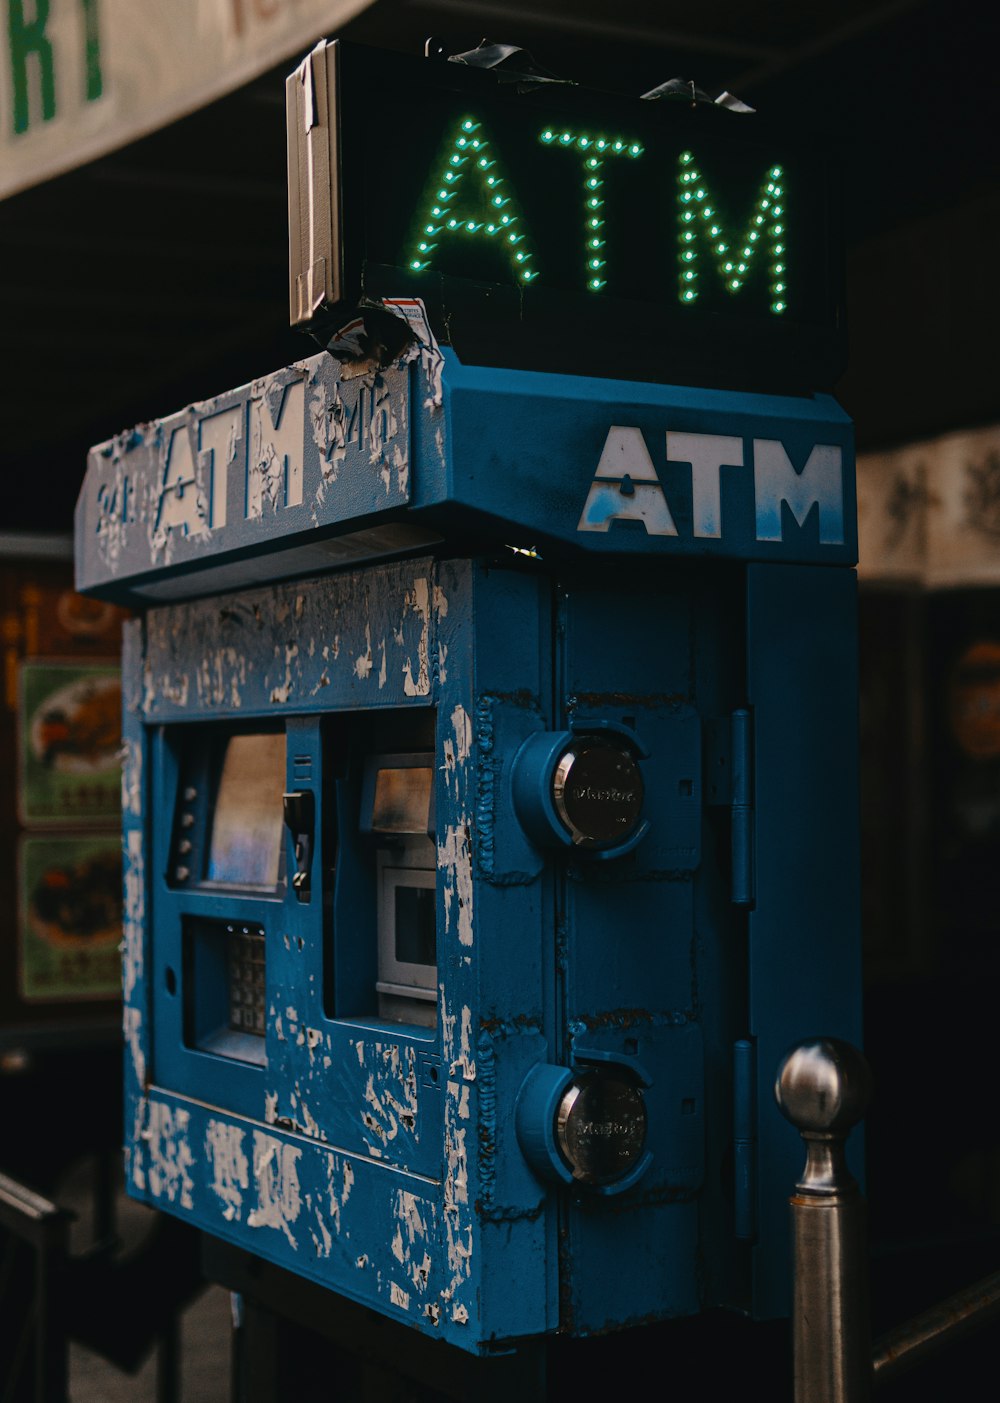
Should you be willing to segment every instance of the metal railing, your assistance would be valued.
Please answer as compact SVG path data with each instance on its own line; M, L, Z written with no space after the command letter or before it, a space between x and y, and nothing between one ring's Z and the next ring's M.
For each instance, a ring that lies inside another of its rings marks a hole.
M845 1042L827 1037L801 1042L781 1061L774 1092L780 1109L801 1134L806 1148L806 1164L790 1201L794 1242L793 1329L795 1403L868 1403L875 1384L881 1384L1000 1316L1000 1271L927 1310L870 1345L867 1257L866 1204L846 1163L846 1141L853 1126L863 1117L871 1095L871 1074L861 1053Z

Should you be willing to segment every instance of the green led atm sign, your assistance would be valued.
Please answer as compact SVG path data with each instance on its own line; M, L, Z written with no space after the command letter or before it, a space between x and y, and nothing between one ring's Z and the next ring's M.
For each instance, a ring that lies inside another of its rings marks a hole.
M528 213L518 199L516 175L506 172L498 144L491 141L485 125L472 115L461 119L436 169L431 172L406 264L414 273L436 268L445 273L460 263L468 275L476 258L457 245L472 240L497 245L500 255L482 258L483 273L495 275L498 262L507 265L511 278L528 285L545 276ZM675 263L676 297L681 304L695 303L714 273L730 295L740 292L762 264L766 269L769 313L781 316L788 308L787 234L782 165L773 163L764 172L745 220L729 226L692 150L679 152L675 172L675 249L664 248L664 259ZM578 287L597 294L608 289L614 257L627 257L631 243L627 230L618 248L609 245L610 200L615 196L611 177L616 160L638 162L647 154L643 143L625 136L604 136L544 126L537 137L548 150L576 159L580 207L575 221L567 211L565 255L578 266ZM565 258L553 271L561 285L566 283Z
M290 210L292 218L292 319L300 325L360 297L422 296L439 330L517 327L546 335L586 318L586 334L620 350L626 343L678 347L688 331L717 362L781 345L799 363L839 333L840 263L827 158L769 129L758 116L706 105L625 98L562 84L548 84L521 93L489 71L332 45L314 52L289 81Z

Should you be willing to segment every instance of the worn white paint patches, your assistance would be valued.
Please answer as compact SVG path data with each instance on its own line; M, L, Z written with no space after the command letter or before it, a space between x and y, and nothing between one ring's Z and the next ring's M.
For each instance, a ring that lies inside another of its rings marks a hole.
M432 1302L425 1304L424 1311L425 1316L431 1320L434 1325L438 1325L440 1318L440 1306Z
M252 384L249 411L250 436L246 486L246 514L249 520L262 518L266 501L272 510L297 506L302 503L305 424L305 382L301 379L288 383L283 371Z
M269 699L271 703L283 704L288 702L294 687L292 666L299 653L298 646L294 641L285 645L284 653L285 673L283 682L272 688Z
M452 1313L452 1319L455 1323L462 1324L466 1324L469 1319L469 1314L467 1309L462 1303L457 1303L453 1306Z
M441 1295L449 1301L470 1276L473 1247L473 1228L468 1216L469 1200L467 1129L469 1103L467 1098L463 1115L463 1091L469 1092L465 1083L474 1081L476 1075L471 1046L472 1019L470 1007L464 1005L458 1016L448 1010L443 983L440 987L443 1055L449 1070L444 1099L444 1143L443 1224L450 1282Z
M143 674L141 711L148 715L156 699L155 683L151 663L147 657L143 663Z
M122 938L122 960L123 994L126 1001L131 999L144 972L145 896L145 879L143 835L141 829L130 828L125 831L123 845L124 869L123 876L124 896Z
M353 1181L353 1172L349 1183L346 1172L351 1167L346 1162L343 1167L345 1172L341 1176L341 1164L337 1155L331 1154L327 1162L326 1171L327 1178L326 1193L327 1208L333 1224L333 1230L339 1237L341 1230L341 1215L350 1193L350 1185Z
M359 1040L355 1045L359 1066L364 1066L365 1054L365 1050L363 1041Z
M392 489L392 477L394 468L400 492L408 491L408 460L406 434L400 435L400 428L406 429L406 396L394 392L394 378L377 376L368 394L369 418L366 438L370 465L377 467L387 497Z
M313 441L318 451L322 477L316 496L317 505L325 499L327 486L336 480L343 457L345 444L343 409L337 385L332 386L328 397L326 388L317 378L313 377L307 410Z
M447 682L448 676L446 664L448 653L448 647L443 641L439 641L438 648L438 666L439 682L443 684Z
M248 666L246 655L232 646L216 648L212 653L202 658L195 677L198 699L203 705L220 706L225 705L238 710L242 704L242 689L247 682Z
M390 1281L390 1299L393 1304L405 1311L409 1311L410 1301L410 1296L407 1292L397 1285L396 1281Z
M410 1276L416 1290L422 1292L426 1290L432 1266L432 1260L426 1249L420 1262L412 1261L410 1265Z
M278 1107L278 1101L279 1097L277 1092L265 1092L264 1119L266 1124L273 1124L277 1121Z
M422 1292L426 1289L432 1264L431 1258L427 1250L428 1224L421 1212L418 1201L412 1193L400 1189L396 1195L394 1214L397 1220L395 1235L391 1244L391 1249L398 1262L406 1269L415 1289Z
M249 1163L243 1147L245 1134L239 1127L228 1122L209 1119L205 1135L205 1151L212 1168L212 1181L210 1186L223 1203L223 1219L230 1222L242 1218L243 1195L249 1186Z
M365 631L366 643L366 651L355 658L353 669L358 679L364 681L370 676L373 666L373 660L371 630L370 623L366 623Z
M198 457L196 424L192 414L187 421L168 430L164 424L159 436L157 482L150 485L150 498L146 516L146 532L151 560L163 565L171 564L175 539L206 536L209 531L209 505L196 466Z
M188 1140L190 1114L186 1109L172 1107L166 1103L151 1100L148 1105L148 1114L142 1138L146 1146L148 1188L153 1197L190 1210L193 1206L192 1192L195 1183L188 1172L195 1162Z
M297 1250L298 1243L291 1229L299 1217L302 1205L297 1166L302 1150L257 1130L253 1131L253 1174L258 1204L246 1217L250 1228L268 1227L283 1232L291 1246Z
M445 829L437 845L438 868L441 879L445 914L445 927L447 934L456 929L461 944L467 947L473 946L473 885L471 847L466 826L450 824Z
M465 764L471 752L473 736L472 721L464 707L459 704L454 707L451 718L454 736L446 736L443 741L444 771L446 784L450 791L453 779L457 787L457 775L458 767Z
M327 488L336 481L346 455L348 422L345 406L336 382L330 387L329 398L324 385L318 382L314 384L309 405L309 418L314 442L319 452L322 480L317 490L316 499L317 505L325 499Z
M356 1260L356 1267L359 1269L364 1269L368 1263L368 1258L366 1254L361 1254Z
M310 1233L314 1246L317 1258L329 1258L332 1249L333 1238L319 1207L314 1209L314 1219L318 1232L310 1228Z
M124 739L122 749L121 802L123 813L142 817L142 780L143 762L142 745L136 740Z
M274 1015L273 1007L271 1012L274 1017L274 1024L275 1034L278 1041L285 1041L284 1024L280 1014Z
M433 590L433 607L436 615L439 619L448 616L448 600L440 584L435 583Z
M471 1008L466 1005L461 1009L458 1056L451 1064L451 1072L461 1068L464 1079L469 1082L474 1082L476 1078L476 1066L471 1054L472 1040L472 1015Z
M341 1200L342 1204L346 1204L350 1196L354 1182L354 1172L352 1166L349 1161L344 1163L343 1174L343 1183Z
M163 673L159 680L158 691L163 700L180 709L187 708L190 690L190 676L186 673L175 674ZM154 689L156 683L154 678Z
M142 1010L134 1006L126 1005L123 1010L123 1036L131 1058L135 1080L140 1088L144 1088L146 1083L146 1066L142 1032Z
M362 1122L384 1147L397 1136L399 1129L398 1119L391 1107L385 1104L376 1087L374 1075L369 1074L365 1089L365 1103L373 1109L369 1111L362 1111ZM366 1135L366 1145L377 1157L381 1157L381 1149L373 1146Z
M315 1139L325 1140L327 1136L313 1115L308 1105L300 1095L300 1103L299 1118L306 1134Z
M466 1143L466 1128L456 1125L455 1118L460 1094L458 1084L450 1081L447 1085L448 1095L456 1104L450 1117L446 1118L445 1143L448 1170L446 1184L445 1202L447 1208L450 1198L452 1205L468 1204L468 1159Z
M444 1214L446 1249L450 1278L448 1286L441 1293L446 1300L451 1300L464 1283L470 1278L473 1248L473 1231L471 1222L463 1226L459 1213L453 1206L450 1210L446 1202Z
M125 446L121 439L115 439L109 447L111 454L110 475L106 466L100 463L100 450L90 450L87 473L88 479L99 474L103 477L96 494L97 527L97 548L100 557L112 574L117 572L122 551L126 543L130 512L128 476L124 464Z
M362 1123L370 1134L365 1136L366 1146L374 1157L381 1158L383 1149L403 1130L415 1133L419 1103L416 1072L416 1055L412 1046L402 1048L397 1044L376 1042L373 1049L377 1067L368 1077L365 1089L365 1102L368 1109L363 1109L361 1115Z
M314 1059L315 1049L321 1044L323 1035L320 1030L306 1026L305 1031L306 1042L311 1063Z
M444 1056L450 1065L454 1045L455 1031L458 1021L458 1016L450 1012L445 1000L445 987L443 982L438 985L439 993L439 1006L441 1017Z
M421 1214L418 1201L412 1193L404 1190L398 1190L396 1197L395 1215L405 1227L408 1242L411 1246L419 1240L424 1241L427 1236L427 1225Z
M435 430L434 441L440 464L443 467L447 465L447 457L445 447L443 430L440 426Z
M387 681L387 655L386 644L383 638L380 646L381 654L381 658L378 679L378 683L379 691L383 689Z
M430 690L429 655L430 615L430 597L429 584L427 578L416 578L413 582L413 588L405 594L404 613L409 612L418 614L421 620L421 630L417 647L417 674L414 679L413 659L408 656L403 666L403 682L405 694L409 696L425 696Z
M464 707L459 704L454 707L451 718L456 744L456 759L459 764L463 764L468 760L471 750L473 735L473 728L472 721Z
M146 1178L142 1148L144 1143L143 1130L148 1113L148 1103L145 1096L139 1096L135 1100L131 1140L126 1137L126 1177L131 1179L132 1184L140 1193L146 1190Z

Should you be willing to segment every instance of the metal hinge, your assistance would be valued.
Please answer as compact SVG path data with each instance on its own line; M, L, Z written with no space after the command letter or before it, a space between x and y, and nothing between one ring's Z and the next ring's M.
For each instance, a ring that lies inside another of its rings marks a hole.
M738 905L751 905L754 898L753 867L753 799L752 718L749 709L739 708L728 717L708 721L706 728L706 801L709 805L729 807L731 817L731 901Z

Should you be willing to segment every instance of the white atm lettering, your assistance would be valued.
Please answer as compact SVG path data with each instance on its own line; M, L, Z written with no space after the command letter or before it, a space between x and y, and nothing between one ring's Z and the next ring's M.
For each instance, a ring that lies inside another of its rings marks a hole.
M257 395L250 401L250 451L247 463L245 514L249 519L262 516L265 495L274 506L300 506L303 498L303 477L305 386L301 379L283 387L276 406L272 409L272 397L266 394Z
M642 522L647 534L677 536L677 531L641 431L633 427L611 426L577 530L606 532L614 521L633 520Z
M782 503L786 503L797 525L802 528L813 507L817 507L819 543L825 545L844 544L843 453L840 445L814 444L801 471L796 470L783 444L779 440L753 439L752 463L756 540L780 542L782 538ZM611 426L577 527L579 531L606 532L616 520L641 521L648 535L677 535L677 531L640 428ZM720 470L724 466L745 470L743 439L737 437L670 431L666 435L666 461L689 464L691 468L692 533L695 538L720 539L724 532Z
M169 441L155 527L158 532L179 528L182 535L202 531L207 527L203 515L199 510L196 473L191 443L191 430L186 424L172 431Z
M667 460L691 463L692 486L693 535L702 538L720 538L722 534L720 471L722 464L743 467L743 447L741 438L692 433L683 433L667 431Z
M204 419L199 423L199 468L208 484L209 514L208 526L213 529L227 525L227 507L228 468L235 459L243 422L243 406L235 406Z
M757 540L778 541L782 540L781 501L788 505L797 524L801 527L813 506L818 506L820 544L842 544L844 539L842 488L842 449L832 445L815 445L801 471L797 473L780 441L754 439L756 526Z

